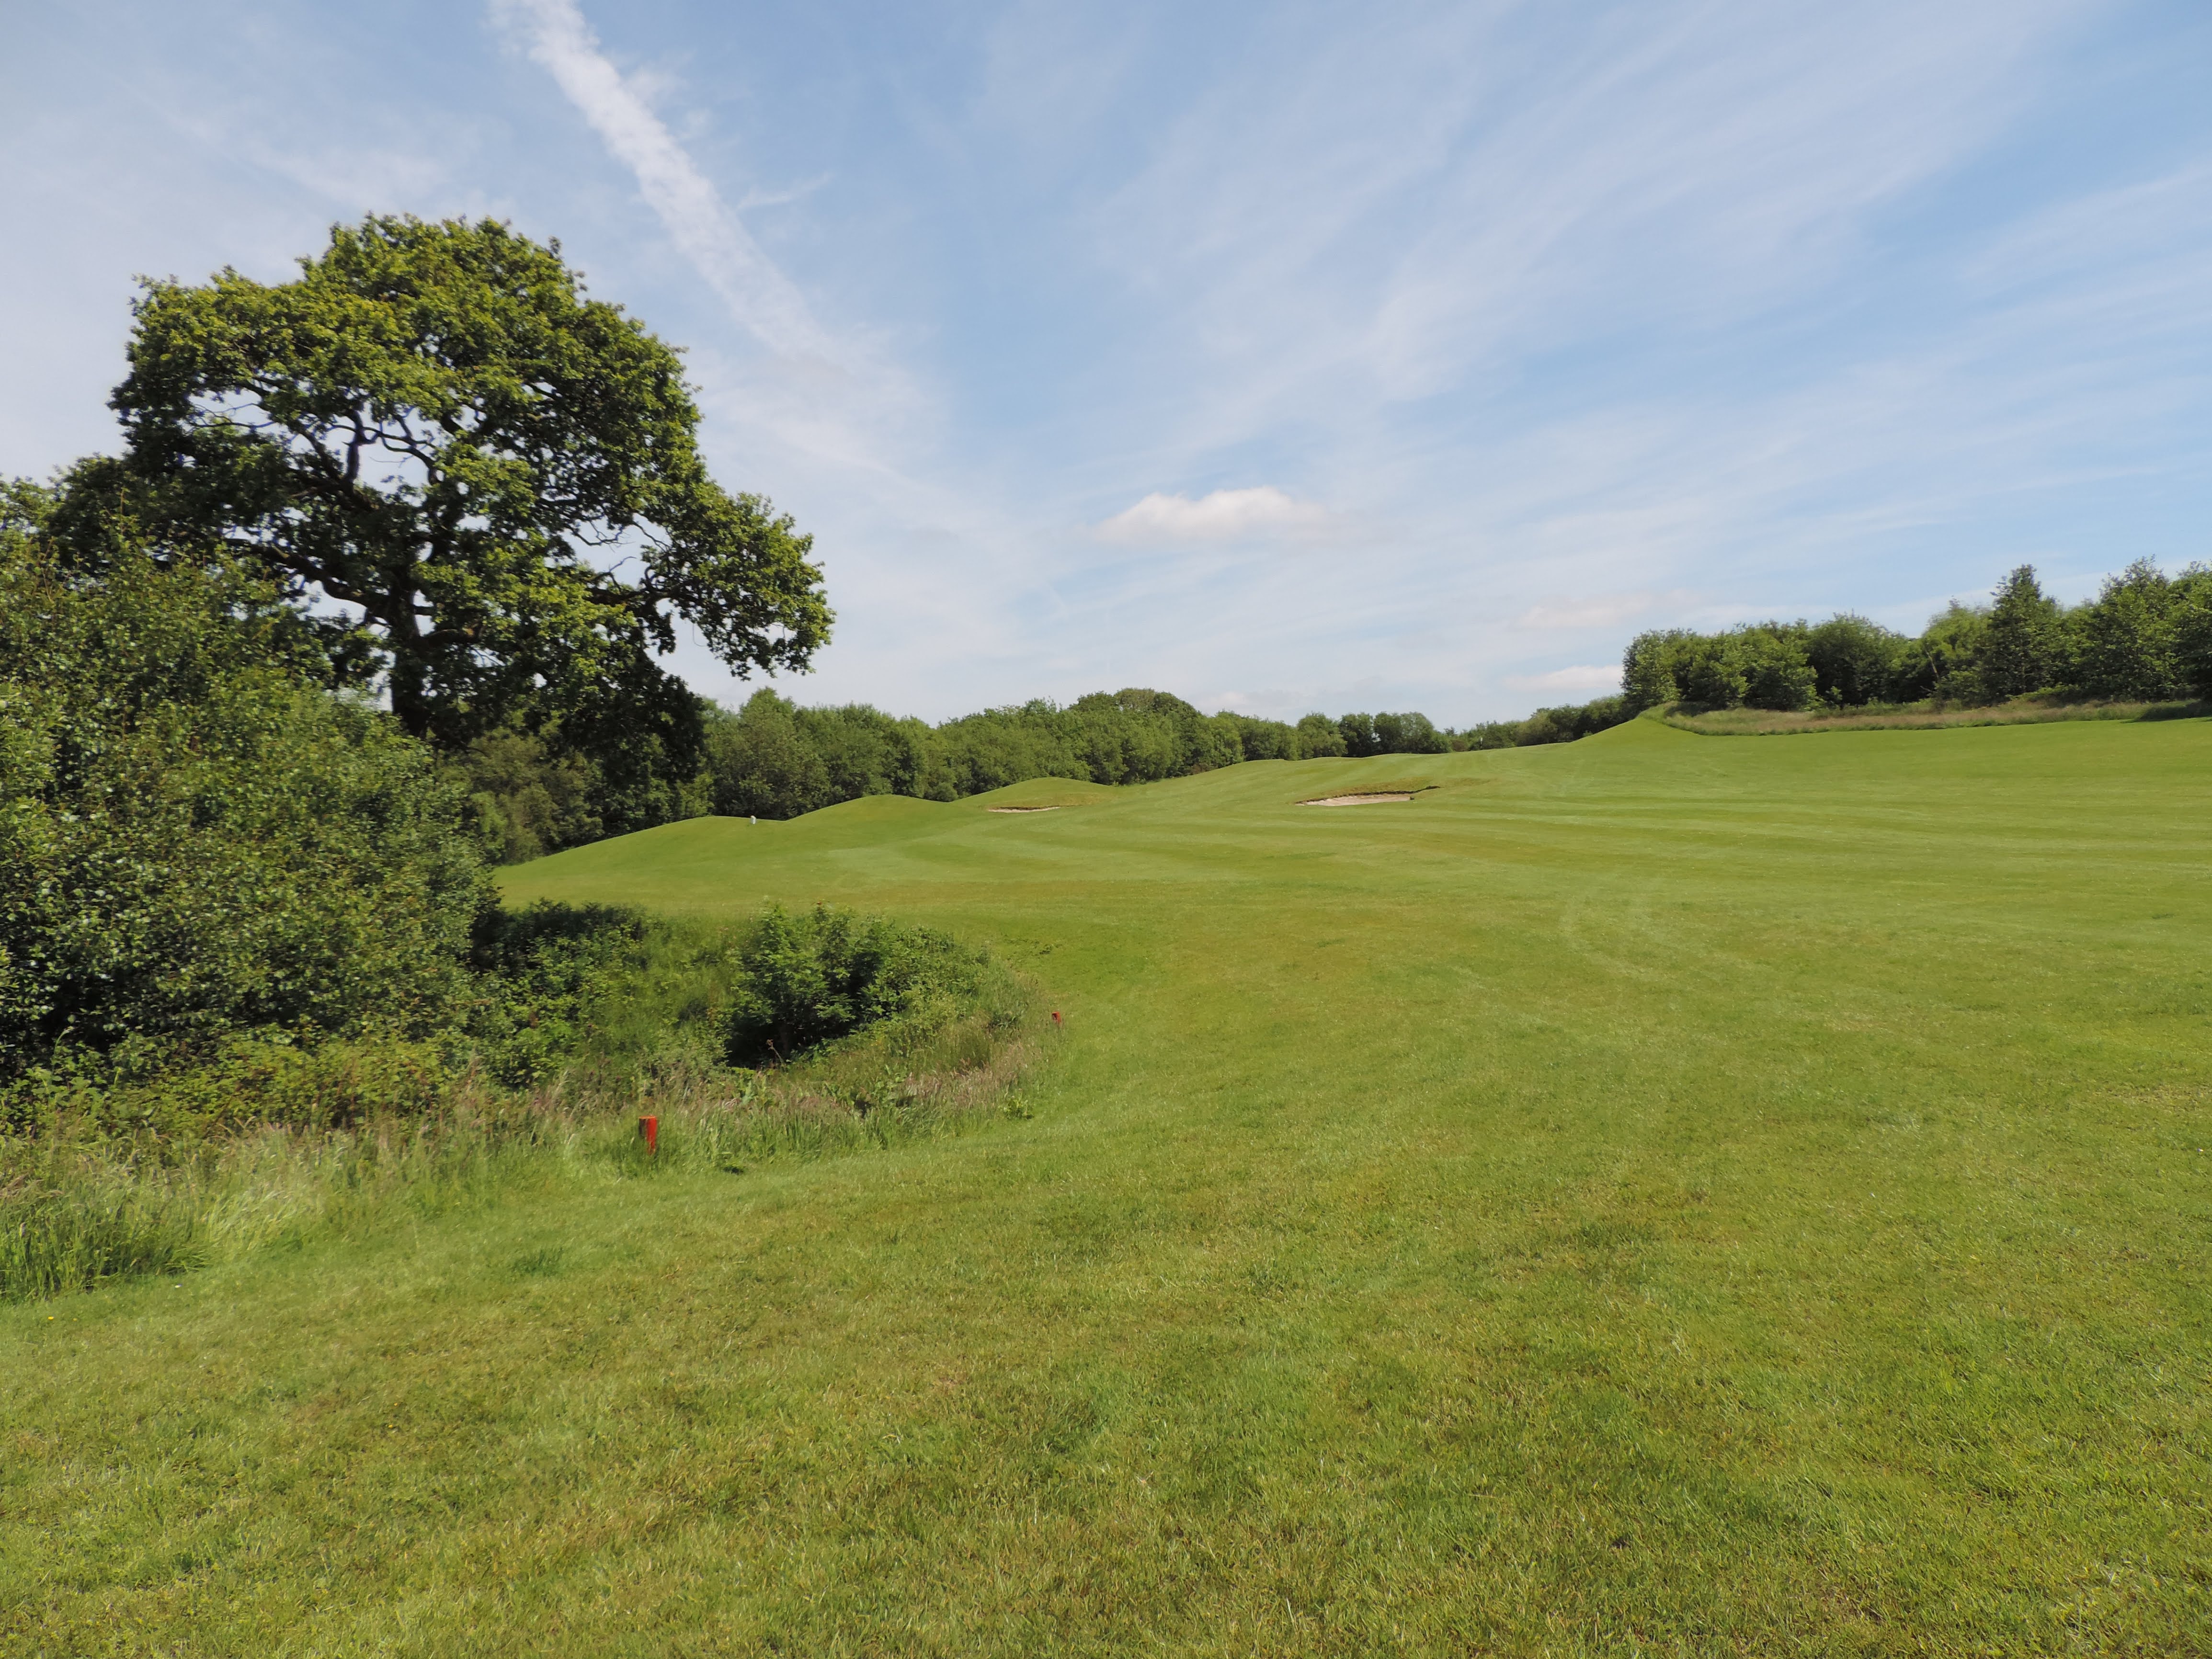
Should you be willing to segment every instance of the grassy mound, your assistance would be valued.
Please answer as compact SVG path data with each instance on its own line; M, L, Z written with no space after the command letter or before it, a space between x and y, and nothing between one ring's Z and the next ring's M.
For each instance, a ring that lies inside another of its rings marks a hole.
M1025 781L963 799L958 805L963 810L1017 810L1060 809L1092 805L1112 801L1122 792L1090 781L1050 777Z
M611 1142L458 1202L213 1268L0 1311L0 1413L11 1434L0 1540L6 1645L41 1650L1024 1653L2188 1652L2203 1648L2212 1524L2212 1060L2203 819L2212 724L2076 722L1729 744L1644 720L1578 744L1423 759L1438 788L1408 811L1314 812L1295 801L1405 775L1405 759L1249 764L1021 820L956 807L675 825L508 871L507 894L732 921L828 902L975 941L1054 991L1022 1121L995 1111L862 1158L755 1160L676 1116L659 1170Z

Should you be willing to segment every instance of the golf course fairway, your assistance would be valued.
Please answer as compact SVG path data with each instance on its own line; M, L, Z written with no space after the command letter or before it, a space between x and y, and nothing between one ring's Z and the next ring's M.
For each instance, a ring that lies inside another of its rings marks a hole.
M2194 720L1706 738L1644 720L1566 746L1364 761L1266 762L1126 791L1042 781L951 805L874 797L781 823L693 819L507 870L507 895L735 916L830 899L993 945L1066 1019L1013 1112L954 1136L831 1159L627 1176L556 1171L481 1201L203 1273L0 1310L0 1649L62 1654L1936 1654L2212 1651L2212 724ZM1329 808L1305 799L1426 785L1412 800Z

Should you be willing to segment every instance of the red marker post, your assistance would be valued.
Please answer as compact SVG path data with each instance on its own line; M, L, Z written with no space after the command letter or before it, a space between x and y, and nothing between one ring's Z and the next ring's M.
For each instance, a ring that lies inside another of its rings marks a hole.
M657 1138L658 1115L642 1115L638 1120L639 1131L645 1143L648 1155L657 1157Z
M1060 1011L1054 1010L1051 1012L1051 1018L1056 1030L1064 1030L1061 1014Z

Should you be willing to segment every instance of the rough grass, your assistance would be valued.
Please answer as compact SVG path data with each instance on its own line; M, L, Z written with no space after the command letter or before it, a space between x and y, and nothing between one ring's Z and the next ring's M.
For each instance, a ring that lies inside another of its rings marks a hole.
M639 1115L661 1117L656 1168L726 1168L733 1160L825 1157L941 1133L1000 1110L1036 1050L1031 988L995 959L972 964L973 995L943 998L763 1070L725 1064L725 1025L742 925L538 908L510 919L518 939L545 934L579 946L486 985L505 994L491 1040L453 1072L425 1044L356 1042L311 1050L247 1043L210 1064L102 1091L82 1084L54 1092L24 1132L0 1133L0 1300L48 1297L133 1276L178 1273L483 1198L514 1181L531 1185L630 1159Z
M1668 726L1705 735L1735 736L1873 730L1923 730L2085 720L2146 720L2203 717L2212 710L2197 702L2150 702L2094 700L2051 694L2038 694L1996 705L1975 708L1945 707L1933 704L1870 705L1857 709L1800 713L1747 708L1695 710L1676 705L1655 716Z
M1086 780L1045 777L1024 781L965 798L953 805L969 811L998 808L1065 808L1082 806L1113 800L1119 791Z
M1717 744L1645 720L1572 744L1434 758L1438 790L1413 811L1314 813L1288 798L1360 788L1390 763L1259 763L1028 818L917 804L765 825L690 823L520 867L510 890L728 915L827 898L997 943L1066 1017L1026 1107L854 1158L753 1161L675 1124L660 1169L611 1139L588 1168L234 1261L0 1314L0 1650L44 1651L1369 1654L2204 1652L2212 1594L2212 1153L2209 726L2180 720L1838 734L1821 744Z

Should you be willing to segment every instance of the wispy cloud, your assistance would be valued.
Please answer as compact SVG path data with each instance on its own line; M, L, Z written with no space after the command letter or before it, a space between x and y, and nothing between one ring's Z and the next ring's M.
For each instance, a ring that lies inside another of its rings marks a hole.
M1329 535L1338 518L1321 503L1298 500L1273 485L1218 490L1197 498L1153 492L1097 526L1097 536L1108 541L1142 544L1237 541L1262 537L1316 538Z
M1624 623L1662 609L1680 611L1692 602L1693 596L1683 589L1663 592L1644 592L1574 598L1553 598L1532 606L1516 617L1516 627L1535 630L1560 630L1616 627Z
M1391 0L1356 12L1307 1L1194 9L1164 0L924 0L908 9L617 9L605 0L490 0L396 33L371 14L267 6L219 40L157 0L88 0L25 14L0 188L15 222L59 228L0 271L0 297L42 324L0 343L20 409L0 410L0 459L33 470L112 438L105 412L133 270L284 274L339 212L495 213L563 241L600 289L688 347L716 476L770 495L815 536L840 615L838 641L798 694L943 714L1008 698L1144 682L1252 708L1418 707L1454 724L1603 688L1522 683L1607 659L1635 629L1860 610L1911 627L1948 591L1978 592L2024 559L2069 593L2136 554L2185 562L2212 503L2212 137L2190 9L2087 0L1662 1L1533 6L1525 0ZM257 149L253 133L343 132L345 149ZM725 684L697 651L701 690Z
M547 70L616 156L632 170L643 196L679 250L723 301L733 317L767 348L780 356L842 365L848 354L818 324L801 292L769 258L647 102L642 87L626 80L608 57L574 0L491 0L492 18L521 42L532 58Z
M1502 684L1515 690L1539 692L1604 692L1620 689L1621 669L1618 664L1574 665L1532 675L1505 676Z

